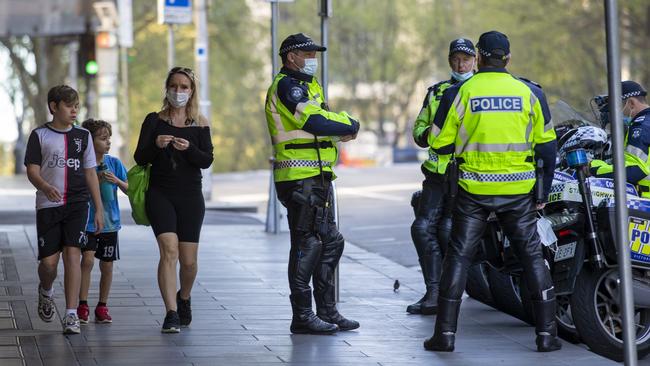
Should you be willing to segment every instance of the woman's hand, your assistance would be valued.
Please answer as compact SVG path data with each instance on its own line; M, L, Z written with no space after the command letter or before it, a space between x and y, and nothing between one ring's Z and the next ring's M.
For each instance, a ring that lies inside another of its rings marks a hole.
M180 151L182 151L186 150L189 146L189 144L190 144L188 140L181 138L176 137L172 139L173 147Z
M162 149L166 148L169 144L171 142L174 140L174 136L170 135L159 135L156 139L156 146Z

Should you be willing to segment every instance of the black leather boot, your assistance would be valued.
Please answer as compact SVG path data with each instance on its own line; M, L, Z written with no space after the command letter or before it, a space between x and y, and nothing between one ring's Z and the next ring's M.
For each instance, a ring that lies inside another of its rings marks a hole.
M424 302L427 297L427 293L425 293L425 295L419 300L415 303L408 305L406 311L410 314L422 314L421 307L422 303Z
M318 317L326 322L332 323L338 325L339 329L343 331L351 330L359 328L360 324L356 321L345 318L338 311L336 305L334 275L336 266L337 266L343 251L344 243L343 236L332 226L330 235L324 238L322 252L320 262L316 267L314 274L314 296L316 303Z
M329 323L322 320L313 313L311 301L311 292L304 292L290 295L293 314L293 316L290 328L291 332L295 334L332 334L338 331L338 325Z
M455 335L457 328L457 321L461 300L455 300L447 299L443 297L439 297L438 302L439 306L435 326L434 335L424 342L424 348L429 351L450 352L454 352Z
M441 258L439 252L434 252L423 257L423 261L425 262L426 274L425 282L427 290L425 295L424 300L421 304L421 313L424 315L431 315L436 314L438 307L438 299L439 285L441 273Z
M534 310L536 319L536 343L538 352L550 352L559 350L562 348L562 344L557 336L557 327L555 318L556 308L556 302L554 298L553 300L533 301Z

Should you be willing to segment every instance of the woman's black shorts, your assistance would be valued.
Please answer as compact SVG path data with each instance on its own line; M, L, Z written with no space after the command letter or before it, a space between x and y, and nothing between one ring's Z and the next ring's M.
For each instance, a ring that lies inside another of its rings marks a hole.
M165 189L149 186L146 194L145 205L147 215L155 235L172 232L177 234L179 241L198 243L200 238L200 233L205 212L205 205L204 198L201 191L169 191Z

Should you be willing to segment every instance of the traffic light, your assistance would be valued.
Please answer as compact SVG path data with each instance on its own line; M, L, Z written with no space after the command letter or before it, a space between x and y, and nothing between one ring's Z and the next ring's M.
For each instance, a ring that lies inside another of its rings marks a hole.
M85 77L95 77L98 71L98 66L96 56L96 49L95 34L91 33L85 33L80 36L78 58L79 74Z

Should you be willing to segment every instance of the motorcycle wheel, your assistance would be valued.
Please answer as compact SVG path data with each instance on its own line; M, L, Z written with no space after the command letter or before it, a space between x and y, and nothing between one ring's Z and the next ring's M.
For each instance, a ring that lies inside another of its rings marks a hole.
M494 306L494 301L491 294L487 274L487 265L483 263L478 263L473 265L469 268L466 286L466 291L469 296L470 297L489 306Z
M581 342L580 336L576 328L570 303L571 295L558 295L556 298L557 305L556 314L556 321L558 329L558 335L568 342L576 344Z
M532 319L528 316L524 310L519 288L520 278L503 273L488 266L488 280L490 285L490 289L494 303L495 308L505 313L515 317L532 325Z
M574 292L571 298L572 313L578 333L582 335L581 339L592 351L596 353L616 361L623 361L622 316L619 295L620 290L617 269L596 270L585 265L577 279ZM636 331L636 341L638 358L644 358L650 351L650 308L635 308L634 320Z

